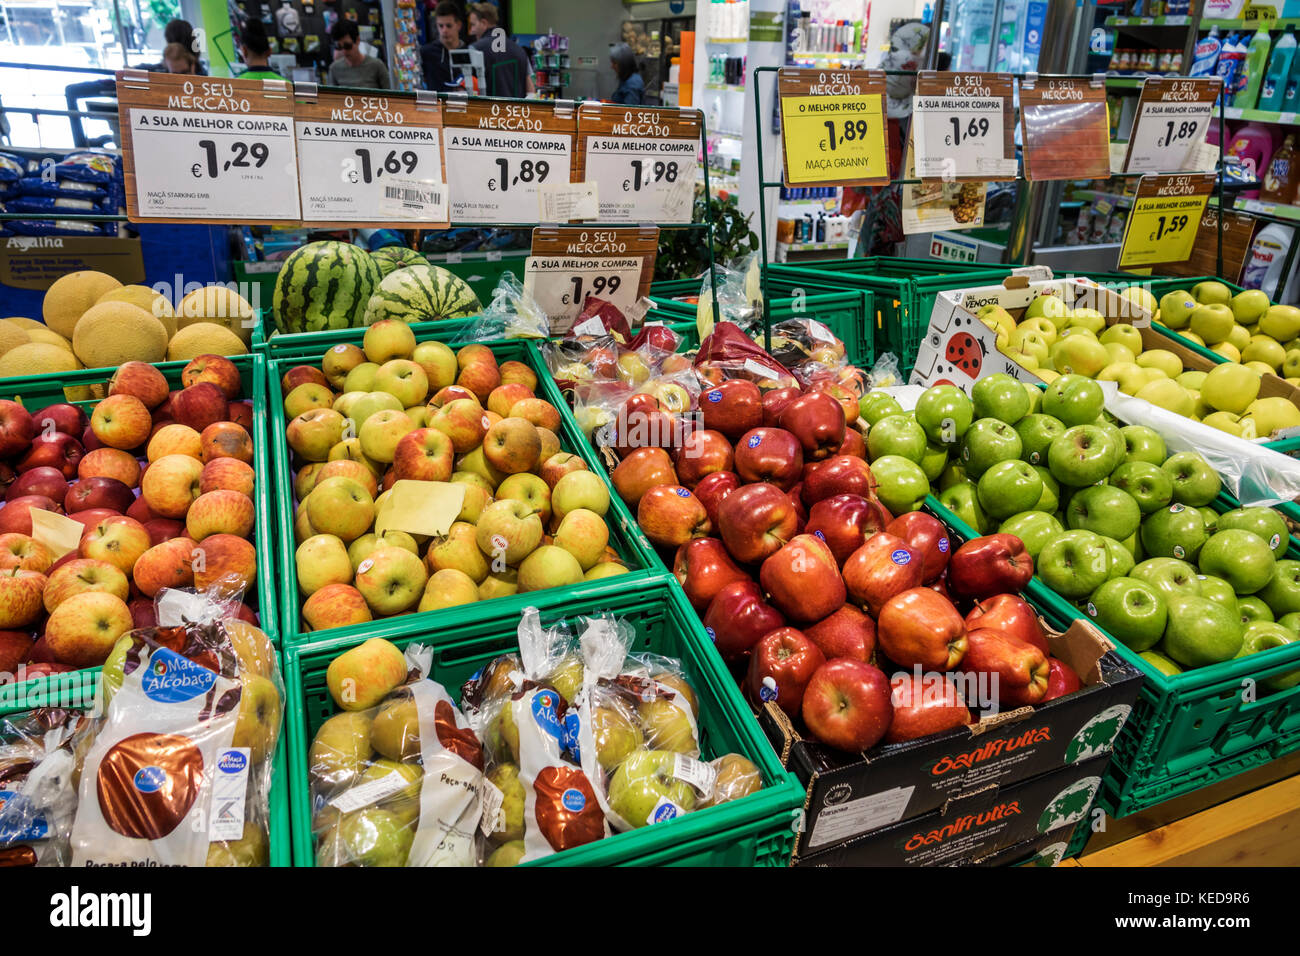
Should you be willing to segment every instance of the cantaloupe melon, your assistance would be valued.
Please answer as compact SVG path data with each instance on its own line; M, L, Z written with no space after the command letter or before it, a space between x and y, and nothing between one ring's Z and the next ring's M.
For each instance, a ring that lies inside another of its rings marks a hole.
M0 357L0 378L64 372L76 370L78 361L72 353L57 346L46 343L29 342L18 346Z
M89 368L115 368L129 361L158 362L163 360L166 354L168 336L162 322L143 309L126 302L106 302L90 307L77 324L73 338L73 352Z
M211 323L225 326L247 344L251 339L255 316L251 305L237 293L222 285L213 284L187 294L176 307L176 322L178 332L192 324Z
M44 297L42 308L45 324L54 331L68 338L72 337L77 321L105 293L122 285L118 280L104 273L93 271L79 271L62 276L51 285Z
M32 328L37 328L42 329L46 328L43 322L26 317L6 317L3 322L25 330Z
M174 310L170 301L163 295L150 288L142 285L127 285L107 292L101 297L96 304L111 301L126 302L143 309L153 315L161 321L167 331L168 339L176 333L177 329Z
M71 352L73 351L71 342L63 336L47 328L33 328L26 331L29 341L40 342L57 346Z
M248 349L243 340L224 325L214 323L205 322L192 324L180 329L168 344L167 357L169 361L188 360L202 354L210 354L228 356L247 354Z
M5 354L12 349L30 341L27 332L13 325L0 321L0 355Z

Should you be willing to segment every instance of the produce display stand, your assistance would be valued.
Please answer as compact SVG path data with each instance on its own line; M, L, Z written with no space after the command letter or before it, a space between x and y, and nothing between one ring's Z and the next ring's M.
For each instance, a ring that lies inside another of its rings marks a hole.
M680 659L700 701L699 740L706 759L735 751L750 759L762 772L763 789L739 800L686 814L666 822L620 834L543 858L540 865L784 866L789 860L804 789L781 767L730 676L726 672L676 581L662 576L643 579L633 585L621 576L598 582L582 591L539 606L543 626L595 612L607 612L633 624L637 633L635 648ZM310 866L314 864L307 765L307 751L319 725L336 711L324 681L327 665L337 654L369 637L384 637L403 647L416 641L433 645L433 677L455 696L462 683L493 658L516 647L520 608L513 601L497 600L482 604L489 613L473 618L448 619L436 628L413 633L398 617L379 622L369 632L295 644L286 660L287 713L293 810L294 865ZM527 597L539 598L548 592L535 592Z

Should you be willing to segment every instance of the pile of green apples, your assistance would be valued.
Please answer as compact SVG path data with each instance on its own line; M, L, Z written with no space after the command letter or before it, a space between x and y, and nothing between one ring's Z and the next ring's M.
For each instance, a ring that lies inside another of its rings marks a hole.
M969 396L952 384L927 389L908 414L885 392L867 393L863 416L871 425L866 444L874 473L885 458L886 474L900 469L900 459L936 483L938 501L980 533L1010 533L1020 538L1035 561L1036 573L1046 585L1087 611L1100 626L1166 673L1213 664L1300 639L1300 561L1284 560L1290 534L1282 517L1269 508L1240 508L1220 515L1209 506L1221 489L1220 477L1198 453L1168 454L1161 435L1143 425L1120 426L1103 413L1104 395L1097 382L1074 373L1057 377L1044 391L1002 373L979 379Z

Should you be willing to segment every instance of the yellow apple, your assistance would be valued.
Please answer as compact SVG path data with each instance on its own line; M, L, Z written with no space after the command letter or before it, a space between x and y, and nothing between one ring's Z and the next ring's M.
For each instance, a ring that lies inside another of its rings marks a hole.
M1241 359L1240 353L1230 342L1222 341L1210 346L1210 350L1224 357L1231 363L1240 363Z
M1251 341L1252 333L1245 327L1235 323L1227 337L1226 341L1231 344L1239 351L1243 351Z
M1258 395L1261 379L1256 371L1243 366L1226 363L1215 366L1207 375L1200 390L1205 402L1215 410L1243 414Z
M1277 370L1267 363L1256 360L1241 363L1246 367L1252 369L1261 375L1270 374L1274 374Z
M1016 328L1029 330L1039 333L1048 343L1049 347L1054 344L1058 336L1057 326L1050 320L1042 316L1032 318L1024 318Z
M1196 345L1205 346L1205 341L1198 335L1190 331L1183 331L1178 334L1186 340Z
M1106 325L1105 316L1097 310L1089 308L1078 308L1073 311L1066 322L1066 328L1080 327L1088 329L1099 336L1105 329Z
M1072 372L1091 378L1097 375L1110 361L1110 356L1104 346L1091 336L1071 335L1060 340L1052 349L1051 357L1054 368L1063 374Z
M1271 336L1280 342L1288 342L1300 335L1300 309L1295 306L1277 304L1269 307L1259 321L1260 332Z
M1176 376L1175 380L1185 388L1194 389L1199 391L1207 373L1203 371L1195 370L1189 370L1183 372Z
M1192 314L1190 322L1191 330L1210 346L1226 341L1235 323L1235 319L1231 310L1226 305L1210 304L1198 307Z
M1182 361L1177 355L1170 351L1163 349L1151 349L1137 357L1136 361L1139 366L1145 368L1159 368L1167 378L1173 379L1183 372Z
M1266 335L1256 335L1250 337L1245 348L1241 348L1241 357L1243 362L1261 362L1275 370L1281 368L1286 356L1285 349L1273 338Z
M1105 344L1104 345L1111 357L1112 363L1135 363L1137 355L1126 346L1113 341Z
M1112 343L1124 346L1136 356L1143 352L1143 344L1141 331L1126 323L1116 323L1103 331L1099 336L1099 341L1106 346Z
M1162 379L1144 385L1138 392L1135 397L1167 410L1186 417L1191 415L1195 405L1195 400L1187 390L1170 379Z
M1255 421L1257 435L1268 435L1281 429L1300 427L1300 410L1289 399L1282 397L1268 397L1255 400L1247 408L1246 415Z
M1237 437L1242 437L1242 427L1239 423L1239 417L1229 412L1212 412L1201 421L1206 425Z

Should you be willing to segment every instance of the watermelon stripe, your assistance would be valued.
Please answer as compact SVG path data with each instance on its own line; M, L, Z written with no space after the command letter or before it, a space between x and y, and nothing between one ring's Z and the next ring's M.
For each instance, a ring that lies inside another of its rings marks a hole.
M294 252L284 262L276 280L273 304L274 317L277 329L282 332L298 332L351 327L360 324L364 305L381 280L379 265L363 249L348 243L327 241L307 244Z

